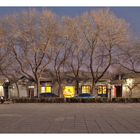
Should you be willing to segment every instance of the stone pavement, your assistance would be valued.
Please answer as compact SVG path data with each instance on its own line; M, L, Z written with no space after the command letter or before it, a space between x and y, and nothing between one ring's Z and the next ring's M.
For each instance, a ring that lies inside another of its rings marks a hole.
M135 103L130 104L96 103L63 103L59 104L39 103L33 104L35 103L19 104L0 104L0 133L140 133L140 103L135 104Z

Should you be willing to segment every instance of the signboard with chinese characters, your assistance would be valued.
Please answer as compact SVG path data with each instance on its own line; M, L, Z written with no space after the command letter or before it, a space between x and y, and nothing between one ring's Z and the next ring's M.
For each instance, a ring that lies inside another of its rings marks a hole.
M65 86L63 92L64 97L67 98L71 98L75 96L75 86Z

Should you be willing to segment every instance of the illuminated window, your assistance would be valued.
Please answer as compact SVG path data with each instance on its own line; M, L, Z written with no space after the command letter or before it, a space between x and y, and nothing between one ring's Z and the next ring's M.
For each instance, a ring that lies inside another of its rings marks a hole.
M103 94L107 94L107 90L106 86L103 86Z
M41 93L45 93L45 87L41 87Z
M0 96L4 96L3 86L0 85Z
M98 86L98 94L107 94L107 87L102 85Z
M83 85L85 86L82 86L82 93L90 93L90 91L91 87L87 85Z
M50 86L46 86L46 93L52 93L52 87Z
M98 94L102 94L102 86L98 86Z

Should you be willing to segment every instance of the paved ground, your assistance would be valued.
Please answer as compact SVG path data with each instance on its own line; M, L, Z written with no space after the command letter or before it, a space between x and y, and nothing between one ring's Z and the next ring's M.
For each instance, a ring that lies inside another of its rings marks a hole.
M103 104L90 103L88 104L84 103L62 104L45 104L0 104L0 133L140 133L140 104Z

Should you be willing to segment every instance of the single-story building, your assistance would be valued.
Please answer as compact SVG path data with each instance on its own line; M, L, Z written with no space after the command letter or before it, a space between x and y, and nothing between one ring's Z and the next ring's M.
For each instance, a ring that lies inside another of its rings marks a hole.
M104 76L100 81L96 83L95 90L95 94L101 97L106 97L110 98L117 97L130 97L130 93L132 94L131 97L140 97L140 74L129 73L125 74L116 75L113 77L108 74L104 75ZM9 84L8 89L8 98L21 97L36 97L37 95L36 88L36 84L32 81L30 81L24 77L21 77L17 84L18 84L18 88L15 83L11 84ZM40 84L40 92L41 94L48 93L53 93L58 94L58 85L56 81L56 77L53 75L49 75L49 73L44 73L44 74L41 79ZM65 73L62 73L62 81L63 95L65 96L70 95L70 97L74 97L76 95L76 91L75 80L73 74L69 72ZM91 94L91 85L92 87L91 81L91 77L89 73L85 72L80 72L79 85L78 89L79 93L77 94L83 93L87 93ZM3 95L4 90L2 85L0 91Z

